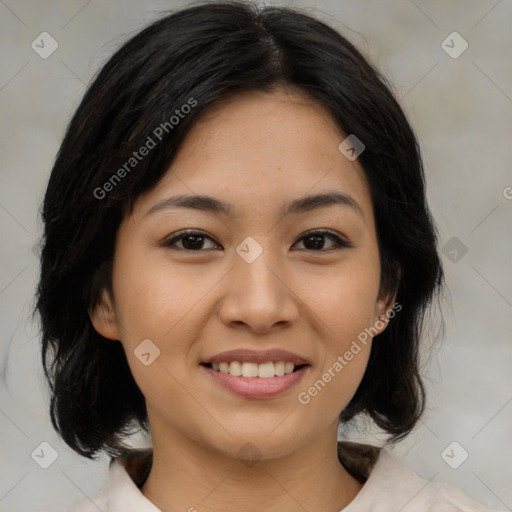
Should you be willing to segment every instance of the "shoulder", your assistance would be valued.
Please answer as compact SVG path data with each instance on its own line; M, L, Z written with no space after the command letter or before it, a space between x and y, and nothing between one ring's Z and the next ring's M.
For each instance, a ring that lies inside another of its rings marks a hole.
M133 449L119 457L111 459L109 467L109 479L107 485L68 511L71 512L99 512L118 511L129 512L133 511L142 512L158 512L157 508L141 493L140 488L149 474L152 462L152 449Z
M429 480L423 478L393 454L383 448L374 470L374 483L375 495L386 496L386 488L394 489L394 493L389 493L392 499L403 508L403 512L429 510L435 510L439 512L489 512L490 510L477 502L466 494L462 490L451 484L442 482L434 481L435 476Z
M105 511L107 510L108 500L108 486L105 486L92 495L69 510L69 512L98 512L98 510Z
M363 477L365 472L367 477L361 480L365 482L361 491L343 512L358 512L362 511L389 512L399 510L403 512L425 512L433 510L437 512L493 512L470 497L454 485L437 481L424 479L395 455L385 449L357 443L348 443L350 446L352 467L354 467L357 451L361 450L362 469ZM339 458L343 465L343 457Z

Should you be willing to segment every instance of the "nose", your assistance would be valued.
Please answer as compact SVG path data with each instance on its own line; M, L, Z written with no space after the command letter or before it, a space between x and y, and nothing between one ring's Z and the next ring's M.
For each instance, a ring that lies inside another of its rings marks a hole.
M291 269L286 269L286 262L279 261L277 256L269 249L265 249L254 261L246 260L235 252L233 256L233 265L227 281L225 292L219 304L217 311L222 322L229 327L242 326L257 333L267 333L293 323L299 318L300 304L301 302L293 290L292 276Z

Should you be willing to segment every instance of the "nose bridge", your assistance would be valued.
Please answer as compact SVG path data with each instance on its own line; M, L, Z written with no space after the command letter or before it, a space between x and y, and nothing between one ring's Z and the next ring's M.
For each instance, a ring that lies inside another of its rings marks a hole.
M270 293L275 294L282 285L279 282L275 275L276 270L281 266L274 251L273 251L268 238L263 241L261 236L259 242L251 236L248 236L237 246L235 260L236 279L240 281L249 293L254 292L266 294Z
M278 252L269 247L268 237L260 243L254 237L247 237L236 248L236 252L233 257L233 263L229 285L220 310L221 317L225 323L236 322L242 322L250 326L253 330L263 332L272 327L276 322L291 321L298 317L297 308L291 292L284 283L286 279L283 273L284 262L279 261Z

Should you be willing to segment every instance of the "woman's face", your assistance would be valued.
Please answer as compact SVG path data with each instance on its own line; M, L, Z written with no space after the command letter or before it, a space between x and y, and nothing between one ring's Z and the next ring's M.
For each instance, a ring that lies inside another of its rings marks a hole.
M113 305L110 316L92 312L95 328L108 338L121 340L133 375L145 398L153 439L187 440L229 456L241 458L245 444L252 443L264 459L288 454L336 427L338 415L353 396L365 372L372 339L361 334L378 322L380 333L385 327L378 317L391 306L393 300L379 297L380 263L370 192L358 161L351 161L337 148L344 138L325 109L296 94L249 92L213 108L192 128L169 171L154 189L138 198L132 215L124 219L119 229L113 268ZM209 196L210 202L196 202L196 208L171 204L172 197ZM341 201L305 201L319 194L339 194ZM195 235L176 239L185 230L193 230Z

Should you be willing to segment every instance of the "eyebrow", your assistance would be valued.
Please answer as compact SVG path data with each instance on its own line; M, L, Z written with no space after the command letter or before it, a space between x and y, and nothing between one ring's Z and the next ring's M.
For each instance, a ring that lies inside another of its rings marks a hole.
M150 208L144 215L146 217L160 211L178 208L185 208L209 212L216 214L221 214L227 217L234 217L234 209L233 205L226 203L212 197L203 195L177 195L159 201ZM353 209L364 219L364 215L361 207L352 197L344 193L336 191L332 191L313 195L305 196L292 201L285 206L282 212L283 216L303 213L322 208L338 205L347 206Z

